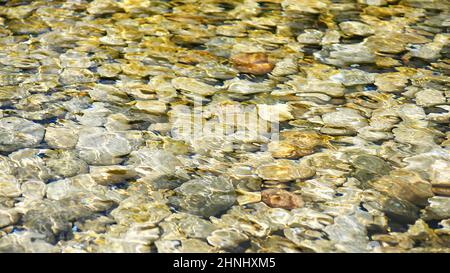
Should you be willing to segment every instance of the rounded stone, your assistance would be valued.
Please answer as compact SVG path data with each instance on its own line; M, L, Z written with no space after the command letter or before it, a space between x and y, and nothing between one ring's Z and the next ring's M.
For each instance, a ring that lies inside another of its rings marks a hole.
M41 125L25 119L16 117L8 117L0 119L0 151L7 152L11 152L22 148L33 147L39 144L42 140L45 132L45 128Z

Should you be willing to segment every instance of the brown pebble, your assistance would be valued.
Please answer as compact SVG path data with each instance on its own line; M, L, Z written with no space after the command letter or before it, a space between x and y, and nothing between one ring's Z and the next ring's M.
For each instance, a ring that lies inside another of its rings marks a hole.
M262 191L261 196L264 203L271 207L276 208L292 209L296 208L303 207L304 203L301 197L295 194L282 189L268 189Z
M446 196L450 196L450 187L439 187L433 186L432 188L432 192L436 195Z
M274 65L268 61L268 56L264 53L241 53L231 57L230 59L233 64L240 72L253 74L256 75L263 75L269 73L274 69Z

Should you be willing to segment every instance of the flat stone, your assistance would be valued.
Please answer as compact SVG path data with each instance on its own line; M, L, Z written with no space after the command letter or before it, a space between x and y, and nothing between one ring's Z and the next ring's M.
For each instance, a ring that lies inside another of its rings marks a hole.
M45 132L45 128L41 125L25 119L13 117L0 118L0 151L9 152L17 150L22 148L33 147L39 144L42 140Z

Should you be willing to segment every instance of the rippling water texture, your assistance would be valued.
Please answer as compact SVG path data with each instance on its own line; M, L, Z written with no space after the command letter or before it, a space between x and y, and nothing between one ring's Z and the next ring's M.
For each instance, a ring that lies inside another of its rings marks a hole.
M448 1L436 0L140 0L76 0L58 1L0 0L0 252L450 252L449 47L450 6Z

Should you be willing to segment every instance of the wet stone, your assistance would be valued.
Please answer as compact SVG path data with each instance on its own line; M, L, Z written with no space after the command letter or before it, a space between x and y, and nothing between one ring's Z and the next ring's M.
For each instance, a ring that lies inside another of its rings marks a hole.
M23 148L32 147L38 145L42 141L45 132L45 128L41 125L28 120L15 117L0 118L0 150L8 152L14 151Z
M269 62L267 54L261 53L242 53L231 56L230 60L234 64L235 68L241 72L246 73L257 75L261 75L269 73L274 69L274 65Z
M405 200L417 205L425 205L428 199L434 195L432 191L432 187L431 183L422 179L417 173L404 171L405 170L392 170L389 175L386 175L372 182L371 186L382 192L384 192L388 195L401 199Z
M348 252L368 252L367 245L368 243L367 232L364 226L359 222L355 216L350 216L344 215L342 216L336 217L334 224L326 227L325 231L328 235L332 241L336 242L336 247L339 251Z
M304 203L301 197L293 193L280 189L270 189L262 191L262 201L268 205L268 206L276 208L293 209L303 207Z
M195 79L184 77L180 77L172 80L171 82L174 88L184 91L203 96L208 96L212 95L218 91L215 87L212 86L202 82Z
M334 44L330 47L314 53L314 56L319 60L325 62L323 63L344 67L353 64L369 64L375 62L375 55L371 49L364 44L360 43L361 44L352 44L346 45Z
M449 205L450 201L450 197L436 196L434 196L428 200L429 204L422 212L426 220L437 220L446 219L449 217L450 213L450 207Z
M256 173L262 178L266 180L274 180L282 182L286 182L291 181L297 179L303 179L308 178L314 175L315 171L310 167L305 164L297 164L293 162L288 160L283 160L281 159L271 164L266 164L262 165L257 168Z
M343 85L348 86L362 85L374 83L375 79L375 74L366 72L358 69L353 69L349 70L345 69L346 70L340 70L339 74L332 77L333 79L338 81L342 83Z
M354 159L352 163L356 170L355 171L354 176L362 182L366 182L371 180L377 177L379 177L391 171L392 169L388 163L382 159L376 156L370 155L359 155ZM365 183L362 184L365 185Z
M36 200L43 199L46 193L46 185L44 182L37 180L28 180L21 184L21 188L22 194L25 198L32 200Z
M219 248L226 249L235 249L240 244L248 240L248 237L244 234L234 229L221 229L215 231L210 235L212 236L207 237L208 243Z
M23 231L24 232L13 233L6 236L0 238L0 251L7 253L25 253L23 252L32 253L57 253L59 248L45 241L45 235L40 234L35 232Z
M115 133L111 133L103 132L105 133L84 134L80 135L79 139L76 146L76 149L79 150L79 156L89 164L103 165L116 164L122 162L123 160L122 156L129 154L132 151L130 142L126 138L119 134Z
M443 93L437 90L430 89L426 89L418 92L415 95L415 99L417 104L421 106L428 107L433 106L439 104L443 104L446 102L446 98L444 97Z
M13 209L8 209L0 208L0 228L1 228L14 224L20 219L20 215L19 212Z
M344 35L349 36L368 36L374 33L374 30L370 26L360 22L354 21L347 21L339 24L339 26Z
M10 175L2 174L1 176L0 174L1 179L0 184L0 196L7 197L17 197L21 195L20 185L16 178L14 176Z
M223 178L210 177L206 177L202 179L195 179L184 183L179 187L175 189L176 196L170 198L170 204L182 210L198 215L206 217L213 216L225 211L233 205L236 200L236 195L232 184L227 180Z
M74 148L78 140L78 133L76 129L77 128L56 127L52 127L48 126L46 130L45 136L45 140L48 145L53 148L66 149Z

